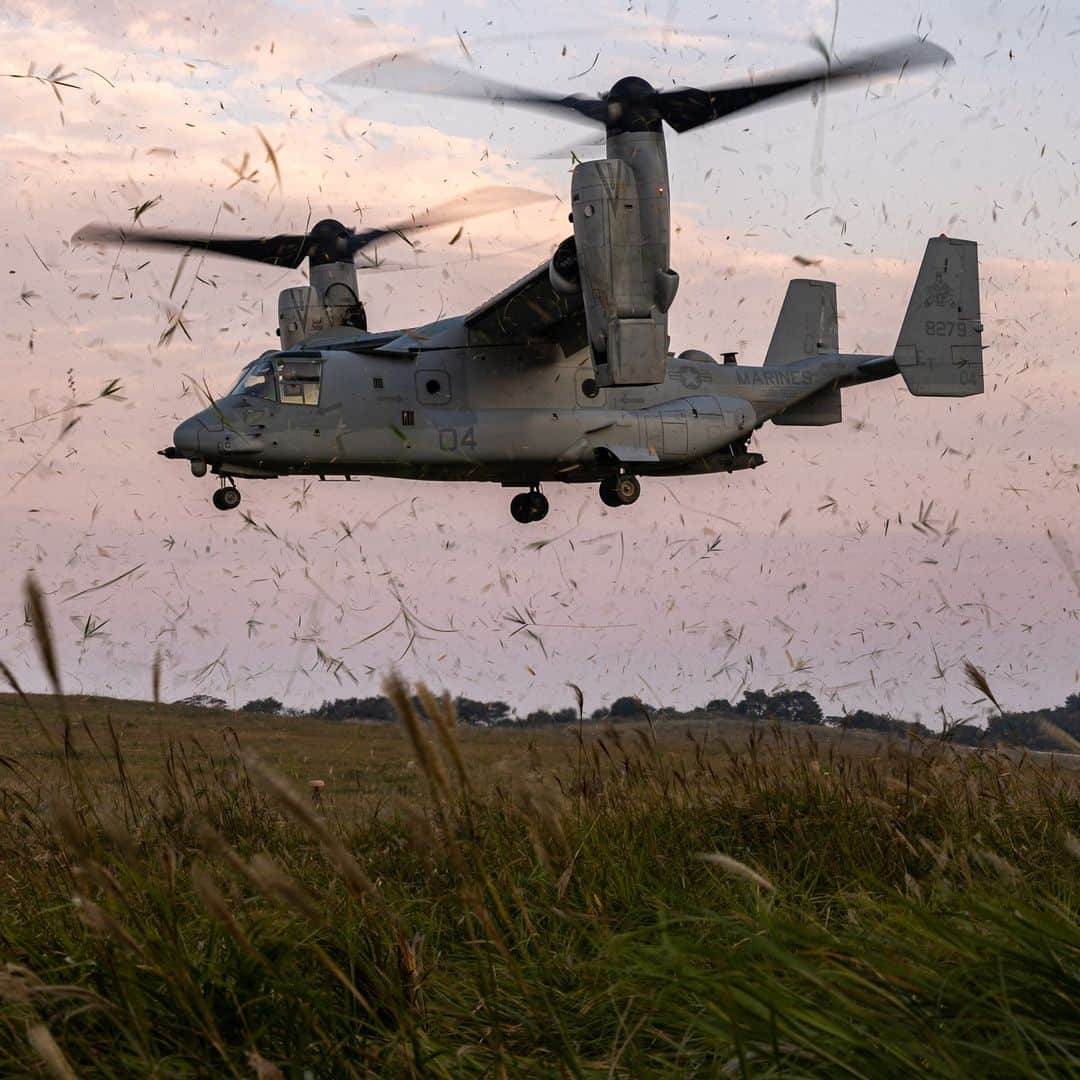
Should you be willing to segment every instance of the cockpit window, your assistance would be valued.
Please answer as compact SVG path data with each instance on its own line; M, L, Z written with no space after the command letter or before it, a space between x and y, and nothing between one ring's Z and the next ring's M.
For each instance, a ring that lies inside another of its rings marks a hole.
M272 401L277 398L273 365L269 359L262 359L256 361L244 369L239 379L228 395L233 396L261 397Z
M280 358L278 362L278 374L280 390L280 401L285 404L319 405L322 361L317 359L302 359Z

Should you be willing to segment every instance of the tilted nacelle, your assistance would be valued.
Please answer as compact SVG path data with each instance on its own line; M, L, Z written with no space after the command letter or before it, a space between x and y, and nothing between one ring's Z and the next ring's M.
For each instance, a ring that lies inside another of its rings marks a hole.
M678 275L666 264L667 237L653 237L643 221L641 194L635 172L624 160L611 158L580 164L574 172L571 188L577 281L569 280L565 273L565 253L562 262L557 252L549 270L553 287L562 292L581 289L590 344L598 383L602 386L655 385L665 381L668 346L667 313L678 288ZM667 199L663 189L650 197Z
M310 267L311 285L284 289L278 296L278 331L282 349L290 349L311 336L336 328L343 327L364 330L367 325L365 309L358 297L356 266L351 261L326 263Z

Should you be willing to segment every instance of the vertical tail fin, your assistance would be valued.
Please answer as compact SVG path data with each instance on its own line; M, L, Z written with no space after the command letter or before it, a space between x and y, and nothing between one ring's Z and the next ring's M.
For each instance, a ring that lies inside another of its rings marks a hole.
M838 352L838 335L836 289L835 282L799 279L790 281L765 360L765 366L781 365L816 355Z
M894 356L897 366L911 393L920 396L966 396L983 392L983 372L977 246L975 242L942 237L929 240L924 257L898 338Z

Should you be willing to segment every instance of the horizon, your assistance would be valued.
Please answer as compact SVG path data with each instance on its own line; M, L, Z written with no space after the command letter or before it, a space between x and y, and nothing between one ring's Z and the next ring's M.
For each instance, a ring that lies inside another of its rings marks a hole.
M342 701L379 699L389 701L381 684L374 693L346 695L326 698L316 705L306 706L292 705L271 695L254 696L244 703L232 704L213 694L200 692L169 700L150 697L124 696L51 690L27 692L26 697L80 698L136 704L204 707L233 712L242 711L255 702L270 700L277 701L283 713L297 717L319 718L314 715L322 708ZM610 702L592 708L585 706L582 715L588 721L608 709L621 697L636 700L648 711L657 713L667 711L681 714L707 710L711 701L681 708L669 704L651 705L635 695L616 695ZM482 705L505 704L515 719L524 719L528 714L504 698L483 699L453 692L446 687L434 689L436 695L448 694L455 705L461 699ZM919 723L895 712L879 713L857 704L837 714L822 711L824 721L840 719L858 712L871 713L907 723ZM969 702L971 708L982 708L982 713L971 716L966 722L983 725L996 714L993 704L980 694L980 699ZM577 712L576 700L572 691L563 705L553 702L533 706L530 711L554 713L568 709ZM1063 703L1011 708L1002 713L1032 714L1060 708ZM0 692L0 697L20 698L24 691L14 689ZM743 698L728 701L733 712ZM807 691L817 704L822 705L811 691ZM200 697L214 704L203 704Z

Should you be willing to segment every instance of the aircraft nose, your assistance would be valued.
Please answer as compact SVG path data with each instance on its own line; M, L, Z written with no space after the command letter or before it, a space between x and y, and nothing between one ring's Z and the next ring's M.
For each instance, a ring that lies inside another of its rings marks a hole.
M199 434L206 429L198 416L193 416L182 422L176 429L173 436L173 445L180 456L195 455L199 453Z
M174 445L181 454L186 450L197 453L202 453L216 448L219 437L223 430L222 415L218 409L206 409L181 423L174 433Z

